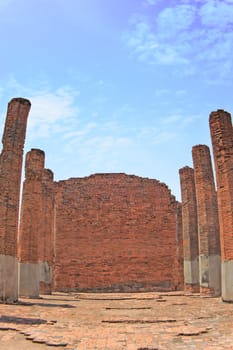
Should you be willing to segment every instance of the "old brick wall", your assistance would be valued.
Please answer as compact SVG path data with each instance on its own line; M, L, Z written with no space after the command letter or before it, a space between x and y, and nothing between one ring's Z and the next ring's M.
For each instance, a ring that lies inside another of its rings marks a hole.
M177 203L166 186L157 181L123 174L98 174L83 178L75 178L64 181L56 182L55 227L55 235L56 257L54 271L54 289L58 291L75 290L79 291L94 290L110 291L117 290L123 291L138 290L172 290L177 288L177 284L182 284L182 276L176 276L178 269L173 269L177 262L176 225Z
M221 279L220 248L219 225L218 217L217 198L215 187L210 151L207 145L197 145L192 148L196 194L197 206L198 236L199 244L199 266L200 288L200 293L206 295L219 296L221 292Z
M181 186L182 208L182 215L183 237L184 270L184 288L186 292L199 292L199 280L198 241L197 211L196 194L195 187L194 174L194 170L187 166L179 170L180 180Z
M3 148L0 157L0 300L10 302L17 300L18 296L18 276L17 253L17 237L18 227L19 205L20 188L22 167L24 143L25 139L27 120L31 104L28 100L20 98L14 98L9 102L8 106L4 132L2 139Z

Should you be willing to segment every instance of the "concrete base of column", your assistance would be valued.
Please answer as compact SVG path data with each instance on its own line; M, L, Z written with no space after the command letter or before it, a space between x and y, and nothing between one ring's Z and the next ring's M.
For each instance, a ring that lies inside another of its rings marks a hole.
M52 283L52 267L45 261L39 263L40 269L40 294L51 294L52 290L51 291Z
M199 292L199 261L198 256L196 259L192 260L184 260L184 289L185 293L195 293Z
M200 287L200 294L203 296L213 296L213 297L222 295L221 294L221 259L219 255L214 255L208 256L204 255L200 255L199 258L199 265Z
M222 273L222 300L228 302L233 302L233 260L228 260L230 261L222 261L221 267Z
M18 261L16 257L14 257L6 255L0 255L0 302L7 303L13 303L17 301L18 299Z
M39 264L25 263L20 263L20 268L19 289L19 295L23 297L34 298L38 298L39 296L39 283L40 271Z

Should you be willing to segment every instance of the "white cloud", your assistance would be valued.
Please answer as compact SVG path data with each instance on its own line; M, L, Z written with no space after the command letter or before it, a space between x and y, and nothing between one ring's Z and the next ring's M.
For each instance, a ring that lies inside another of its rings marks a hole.
M125 42L131 53L141 61L151 64L159 64L173 66L182 66L182 70L178 73L186 75L195 75L199 69L204 67L203 71L205 80L209 75L214 75L215 79L223 79L229 77L229 72L233 72L233 62L231 58L233 50L233 1L208 0L198 1L184 0L172 6L172 2L167 2L168 6L155 11L149 15L133 15L129 23L130 27L124 37Z
M31 108L28 120L27 133L27 139L33 140L53 137L55 135L68 130L73 130L75 124L77 124L79 115L79 110L77 106L76 99L79 95L79 91L66 86L53 90L45 83L41 83L39 87L35 89L30 87L24 86L12 77L5 85L5 91L7 91L10 96L19 96L27 98L31 101Z
M30 132L34 132L33 133L34 138L37 133L39 137L50 137L52 133L57 133L59 129L63 130L69 126L71 127L78 115L78 110L74 103L75 98L77 93L69 89L65 88L60 88L53 92L45 91L35 91L29 94L29 98L32 104L29 121L28 127ZM58 129L58 125L63 126Z
M143 4L146 5L151 6L155 5L162 0L144 0Z
M224 30L231 29L231 28L233 24L233 5L232 7L233 2L227 2L220 0L216 1L208 1L201 6L199 14L203 25L221 29Z
M194 6L190 5L180 4L179 6L166 8L162 11L159 14L156 21L157 27L158 32L164 37L165 36L176 36L180 31L187 30L191 27L195 19L195 14L196 10Z

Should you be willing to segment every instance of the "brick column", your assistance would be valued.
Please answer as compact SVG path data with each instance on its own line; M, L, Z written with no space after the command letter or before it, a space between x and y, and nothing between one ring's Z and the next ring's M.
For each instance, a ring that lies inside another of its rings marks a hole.
M176 212L176 257L173 268L174 272L173 273L173 278L176 290L183 290L184 288L184 264L183 249L183 245L182 214L182 207L181 203L177 202L175 203L174 208Z
M216 174L219 217L220 231L221 255L222 281L222 299L225 301L233 301L233 139L231 115L223 110L217 110L216 112L212 112L209 119L213 150Z
M28 114L31 106L30 101L22 98L14 98L9 102L7 112L4 132L2 140L3 148L0 157L0 301L10 303L18 300L18 273L17 250L17 240L18 224L19 206L20 188L22 167L23 153L25 138Z
M208 146L204 145L197 145L192 148L192 152L194 167L194 172L196 192L197 206L198 229L199 249L199 267L200 289L201 295L218 296L221 294L221 265L220 248L219 225L218 219L217 196L215 189L215 187L210 152Z
M53 172L48 169L44 169L43 173L42 184L42 225L41 236L39 242L39 253L40 275L40 294L50 294L52 291L52 269L54 253L53 229L54 223L53 216L54 218L54 191Z
M180 180L181 185L182 207L182 215L183 237L184 270L184 288L185 292L190 292L192 293L199 292L199 273L198 250L198 239L197 216L196 195L195 191L194 172L195 171L191 168L187 166L179 170Z
M23 190L21 214L18 251L20 264L20 284L19 292L20 296L31 297L39 297L39 282L40 278L39 259L39 240L41 239L42 223L42 179L44 168L44 159L45 157L44 152L38 149L33 149L27 153L25 168L25 178Z

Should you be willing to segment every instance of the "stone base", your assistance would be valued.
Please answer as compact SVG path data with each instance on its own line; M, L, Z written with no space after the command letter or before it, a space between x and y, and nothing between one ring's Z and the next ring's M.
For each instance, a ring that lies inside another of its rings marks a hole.
M51 294L52 290L52 267L45 261L39 263L40 269L40 294Z
M195 293L199 292L199 261L198 256L196 259L192 260L184 260L184 287L185 293Z
M222 271L222 300L228 302L233 302L233 260L228 260L230 261L222 261L221 267Z
M19 283L19 295L22 297L34 298L38 298L39 296L39 285L40 271L39 264L25 263L20 263L20 271L19 276L20 274Z
M0 255L0 302L7 303L13 303L17 301L18 299L18 261L16 257L14 257L6 255Z
M206 296L211 296L216 297L221 295L221 259L219 255L214 255L208 256L204 255L200 255L199 258L199 264L200 286L200 291L201 295Z

